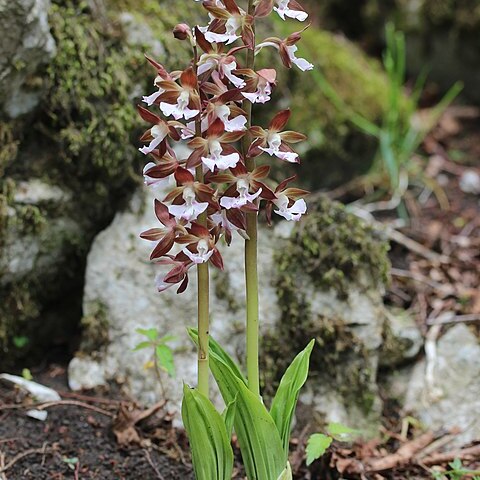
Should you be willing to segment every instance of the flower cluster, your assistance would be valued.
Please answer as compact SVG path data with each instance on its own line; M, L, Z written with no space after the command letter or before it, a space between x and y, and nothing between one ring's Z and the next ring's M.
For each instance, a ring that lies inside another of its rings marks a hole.
M154 92L142 99L151 110L138 106L139 115L151 126L141 137L144 146L138 150L150 158L143 171L145 183L153 188L169 189L164 198L155 200L155 213L161 226L143 232L140 237L157 243L151 254L151 260L170 267L170 271L157 279L157 287L160 292L177 284L179 293L187 288L189 268L208 261L217 268L223 268L223 261L217 245L222 236L229 245L235 232L248 240L246 215L258 213L261 202L265 203L268 222L273 213L295 222L306 212L305 191L287 186L295 177L287 178L275 188L268 178L270 167L264 164L256 166L257 157L268 155L284 162L299 163L299 157L291 145L306 139L304 135L285 129L290 116L290 110L283 110L274 115L267 128L252 125L246 104L267 103L278 78L274 68L255 69L243 65L239 57L249 50L255 54L267 46L277 50L284 65L288 68L295 66L304 71L314 68L307 60L295 57L303 29L283 39L270 37L255 45L254 19L265 17L274 11L283 19L287 17L304 22L308 16L296 0L257 0L253 11L247 12L238 6L236 0L200 0L211 18L208 26L191 29L183 23L174 28L175 38L190 41L194 54L191 65L183 71L169 72L152 58L147 59L156 72ZM182 142L190 148L188 158L180 158L174 142Z

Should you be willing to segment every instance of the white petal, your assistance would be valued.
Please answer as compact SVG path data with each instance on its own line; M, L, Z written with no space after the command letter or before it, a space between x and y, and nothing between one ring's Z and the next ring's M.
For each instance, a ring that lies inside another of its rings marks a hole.
M145 146L141 148L139 148L139 151L146 155L146 154L150 153L162 142L163 138L160 136L157 137L152 139L152 140L148 146Z
M227 45L232 43L236 41L240 37L236 35L220 34L212 32L206 32L205 35L206 40L211 43L226 43Z
M179 110L177 105L173 105L165 102L161 102L160 104L160 108L163 114L168 117L172 115ZM174 117L177 118L181 118L181 116L179 117Z
M276 156L282 160L292 163L297 163L298 155L297 153L291 152L276 151L274 156Z
M295 58L297 59L292 59L293 63L301 70L304 71L308 71L313 69L314 67L314 65L306 60L307 59L299 58Z
M238 208L247 204L247 198L237 197L222 197L220 200L220 205L226 209Z
M163 89L159 89L159 90L155 92L148 96L144 96L142 97L142 101L146 103L149 106L151 106L155 101L164 91Z
M224 121L225 130L228 132L241 131L245 130L246 128L245 126L247 122L246 116L240 115L230 120Z
M257 99L258 99L258 93L256 92L253 93L241 92L244 97L248 99L251 103L256 103Z
M186 120L187 120L196 116L199 114L199 110L194 110L188 108L188 107L183 110L183 115Z

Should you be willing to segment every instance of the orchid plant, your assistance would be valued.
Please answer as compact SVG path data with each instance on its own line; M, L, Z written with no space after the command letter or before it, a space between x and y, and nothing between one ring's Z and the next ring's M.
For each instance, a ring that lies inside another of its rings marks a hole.
M141 237L156 243L150 257L157 265L168 266L168 273L157 276L156 285L159 292L177 286L177 294L186 290L191 269L196 267L198 282L198 326L188 332L198 348L198 384L195 390L185 386L182 414L191 445L195 473L198 480L231 479L234 460L229 438L234 427L239 442L248 479L274 480L291 478L288 453L291 422L300 389L306 380L313 341L294 360L283 377L269 411L261 401L259 378L259 321L257 255L257 224L260 205L264 203L268 224L274 212L288 221L298 221L307 209L304 197L308 192L288 185L296 178L287 178L275 187L269 178L270 166L264 163L256 165L260 156L290 163L300 163L299 156L291 146L306 139L301 133L285 130L290 116L289 109L275 113L266 129L253 123L252 105L268 103L277 81L277 71L272 68L256 68L256 55L264 48L273 48L278 52L285 67L305 71L314 68L308 61L296 56L303 29L284 38L269 37L257 43L255 29L257 21L273 14L303 22L309 17L297 0L244 0L242 6L240 0L194 0L202 3L210 19L207 26L176 25L173 33L177 39L190 42L193 60L184 70L169 72L159 63L147 57L156 74L154 82L155 91L142 99L150 109L138 106L139 115L151 125L140 139L145 145L139 150L150 158L143 171L147 186L169 190L163 198L154 200L154 211L160 225L142 233ZM229 245L234 239L245 242L246 304L246 377L218 343L209 337L209 267L223 269L224 261L218 247L220 240ZM227 406L222 416L209 401L209 370L211 370ZM182 142L190 148L187 158L180 157L174 142Z

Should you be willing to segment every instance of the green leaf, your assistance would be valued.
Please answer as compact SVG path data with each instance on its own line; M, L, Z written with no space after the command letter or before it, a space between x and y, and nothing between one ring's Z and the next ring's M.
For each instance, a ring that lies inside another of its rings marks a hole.
M29 342L29 341L28 337L24 336L17 336L13 337L13 343L15 347L20 349L26 346Z
M233 373L247 385L247 381L243 374L235 362L211 336L209 339L209 350L212 355L216 355L218 359L222 361L231 369ZM187 330L189 335L194 343L198 346L198 333L197 329L193 328L188 328Z
M291 425L297 402L300 390L306 381L308 374L310 356L316 340L311 340L305 349L297 355L283 376L271 406L270 413L276 425L282 439L285 458L285 462L288 458L290 433L291 429Z
M236 412L236 396L235 399L229 403L222 414L222 417L224 421L227 433L231 438Z
M233 471L233 453L228 434L223 420L210 401L197 390L184 385L184 395L182 405L182 419L189 438L196 480L231 480Z
M236 412L234 424L235 430L238 437L247 476L251 480L277 480L284 470L286 465L281 439L275 424L259 397L250 391L246 385L216 353L211 350L210 361L210 366L225 403L228 404L236 398Z
M33 377L31 371L27 368L23 368L22 371L22 377L26 380L33 380Z
M145 329L139 328L135 330L137 331L136 332L142 335L147 337L150 341L155 341L158 337L158 330L154 328Z
M155 350L159 365L172 377L176 376L175 375L175 368L173 360L173 355L172 351L168 346L164 345L157 345Z
M359 434L359 431L348 427L340 423L333 422L327 425L327 432L335 439L340 441L344 441L350 439L351 437Z
M306 449L307 457L306 462L307 466L311 464L323 455L331 444L333 439L329 436L322 434L316 433L318 434L312 434L308 440Z
M164 343L164 344L168 343L177 339L179 337L172 335L166 335L162 337L159 340L160 343Z
M134 351L138 351L147 348L152 347L152 343L149 341L145 341L143 342L139 342L141 343L137 344L133 350Z

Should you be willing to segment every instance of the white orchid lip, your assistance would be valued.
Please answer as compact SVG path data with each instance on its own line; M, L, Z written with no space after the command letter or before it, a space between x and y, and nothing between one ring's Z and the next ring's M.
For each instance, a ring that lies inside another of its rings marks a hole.
M275 10L284 21L286 16L290 18L295 19L302 22L308 18L308 14L306 12L289 8L290 0L276 0L277 7L274 7L274 12Z
M217 105L215 108L215 113L216 117L220 119L224 125L225 131L229 132L240 131L246 130L246 125L247 121L246 116L240 115L230 120L229 117L231 112L230 108L226 105Z
M219 141L217 140L211 140L209 143L209 155L206 157L202 157L202 161L205 166L213 172L215 168L223 170L236 166L240 159L239 153L233 153L226 155L222 155L223 149Z
M197 252L191 252L188 248L184 248L182 251L186 254L193 263L198 264L207 262L212 255L214 250L209 250L208 242L204 239L200 239L197 244Z
M300 70L304 71L308 71L314 69L314 65L306 60L306 59L301 58L297 58L295 54L298 50L298 48L295 44L290 46L286 46L286 49L290 59L292 63L296 65Z
M208 206L208 202L197 202L195 197L195 193L192 187L185 187L182 194L185 203L181 205L170 205L168 208L169 213L178 219L184 219L188 221L192 221L198 218L198 216L206 210Z
M273 203L277 206L278 210L274 210L274 212L289 221L299 221L302 215L306 213L307 208L306 203L304 199L300 199L294 202L294 204L290 207L288 207L289 202L289 198L284 194L279 194L276 200L273 200Z
M270 132L267 138L268 148L262 147L258 147L263 151L267 153L271 156L275 156L280 159L292 163L296 163L298 159L298 154L294 152L289 152L281 151L280 149L282 142L281 135L277 132Z
M225 43L228 45L234 42L240 38L235 32L241 27L241 19L238 17L231 17L225 22L225 27L226 31L222 34L217 33L208 31L204 33L206 40L212 43Z
M168 134L168 128L162 125L155 125L150 128L150 133L153 138L149 145L138 149L145 155L150 153L165 139Z
M259 82L256 92L250 93L246 92L242 92L242 95L246 98L252 103L261 103L263 104L267 102L271 99L270 94L271 96L271 85L267 82L263 83Z
M163 114L168 117L173 116L177 120L184 118L188 120L199 114L199 110L190 109L188 106L190 99L190 94L188 90L183 89L180 93L177 99L177 104L171 104L164 102L160 102L160 108Z
M224 209L240 208L248 203L253 203L255 199L257 199L262 192L261 188L253 194L249 194L249 184L247 180L242 178L237 181L237 190L240 196L236 197L225 197L225 196L220 199L220 204Z

